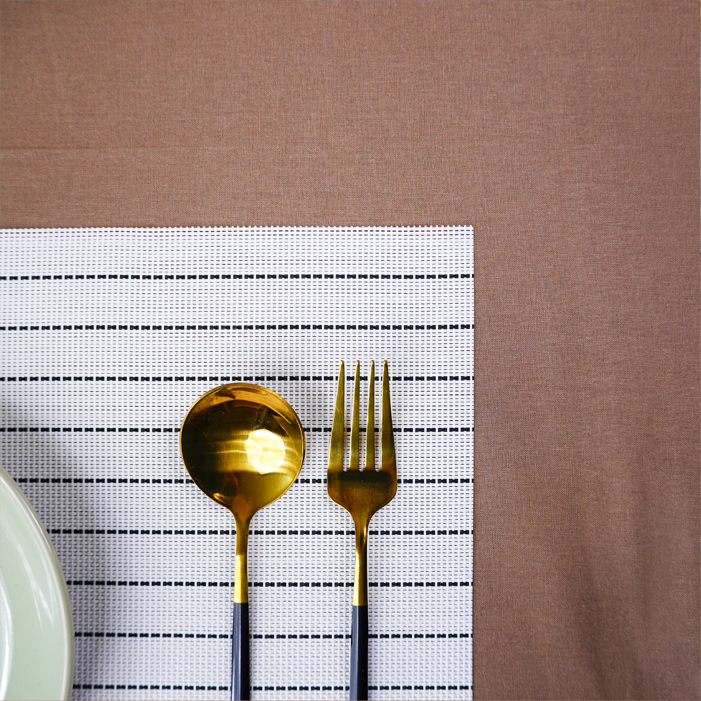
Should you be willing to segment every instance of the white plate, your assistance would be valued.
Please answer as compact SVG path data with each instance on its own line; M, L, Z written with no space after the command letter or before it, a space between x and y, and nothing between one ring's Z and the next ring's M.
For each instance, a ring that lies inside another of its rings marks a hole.
M20 489L8 474L0 467L0 699L22 700L69 699L71 694L74 658L74 636L68 592L59 562L49 537L38 516Z

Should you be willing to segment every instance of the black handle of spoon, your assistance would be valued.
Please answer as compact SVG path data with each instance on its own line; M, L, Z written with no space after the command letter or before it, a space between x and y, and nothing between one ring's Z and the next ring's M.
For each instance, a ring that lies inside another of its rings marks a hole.
M232 701L250 701L250 665L249 642L249 612L248 603L234 603L233 620L233 649L231 695Z
M353 606L351 644L350 685L350 701L367 701L368 697L368 606Z

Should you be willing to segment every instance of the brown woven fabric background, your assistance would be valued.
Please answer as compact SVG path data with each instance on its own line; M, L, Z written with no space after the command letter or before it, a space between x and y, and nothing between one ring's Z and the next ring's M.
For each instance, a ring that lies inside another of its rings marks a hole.
M477 698L699 698L699 638L699 435L699 2L231 2L27 1L1 3L1 155L0 225L7 227L77 226L474 224L476 245L477 346L476 353L475 694Z

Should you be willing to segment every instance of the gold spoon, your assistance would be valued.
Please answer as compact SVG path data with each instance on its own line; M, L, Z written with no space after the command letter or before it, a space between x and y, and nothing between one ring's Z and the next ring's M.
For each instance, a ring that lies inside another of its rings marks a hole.
M305 447L304 431L294 410L282 397L268 389L252 384L236 383L218 387L207 392L194 403L185 416L180 433L181 456L192 479L205 494L231 511L236 521L236 550L234 592L233 658L231 693L236 701L250 699L247 548L250 521L255 513L284 494L296 479L303 462Z

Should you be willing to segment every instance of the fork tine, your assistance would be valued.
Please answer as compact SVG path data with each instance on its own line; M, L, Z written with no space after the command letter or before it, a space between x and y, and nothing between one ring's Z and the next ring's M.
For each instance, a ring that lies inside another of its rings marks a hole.
M356 365L352 411L351 433L350 440L350 451L349 470L359 470L359 374L360 370L358 361Z
M396 474L396 463L392 421L391 414L389 385L388 368L387 362L385 360L383 370L382 409L381 444L381 469Z
M375 444L374 411L374 392L375 364L372 360L370 368L367 419L366 442L366 450L365 469L375 470Z
M343 470L343 453L344 431L344 396L345 376L344 363L340 362L339 377L331 436L328 466L328 472L339 472Z

